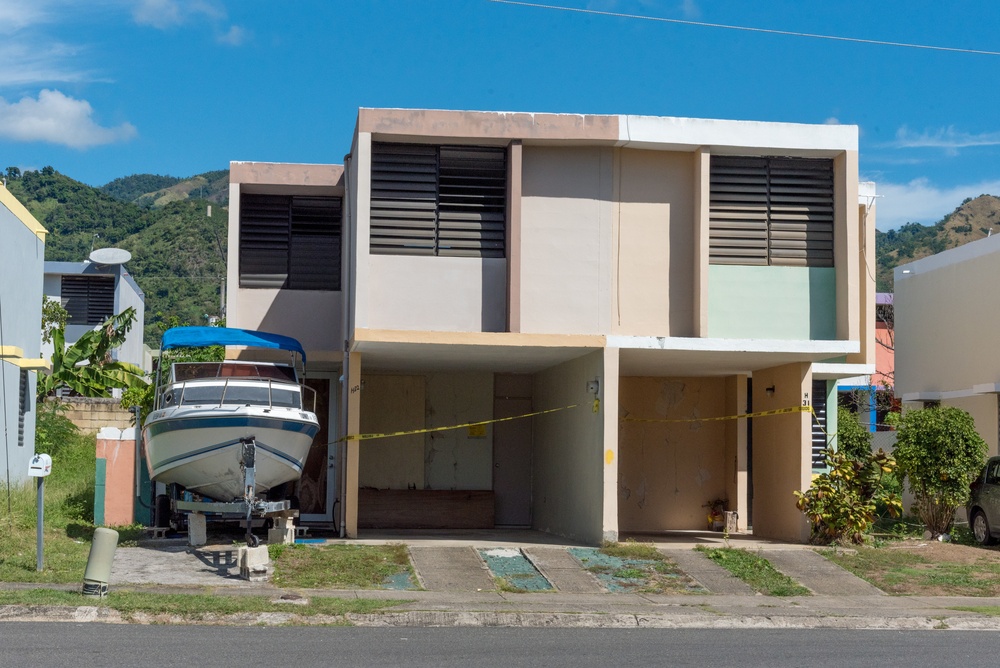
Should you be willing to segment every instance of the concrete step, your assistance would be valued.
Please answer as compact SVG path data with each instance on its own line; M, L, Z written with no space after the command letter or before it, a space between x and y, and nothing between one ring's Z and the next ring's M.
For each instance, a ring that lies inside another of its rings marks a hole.
M562 547L532 547L522 549L535 566L558 591L564 593L593 594L606 592L597 579Z
M758 554L766 559L778 570L819 595L852 596L867 596L886 595L881 590L852 574L810 549L761 549Z
M491 576L483 561L472 546L458 547L441 547L411 546L409 549L413 565L423 586L431 591L468 592L494 590L495 585Z
M753 595L757 593L748 585L734 576L727 570L706 557L703 553L692 549L659 549L661 553L675 562L680 569L714 594L747 595Z

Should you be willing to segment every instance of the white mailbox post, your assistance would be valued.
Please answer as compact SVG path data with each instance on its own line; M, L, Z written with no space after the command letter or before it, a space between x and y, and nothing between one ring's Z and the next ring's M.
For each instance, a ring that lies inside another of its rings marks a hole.
M43 570L43 531L44 509L44 479L51 473L52 461L48 454L38 453L30 460L28 474L37 479L37 513L36 530L37 534L36 549L36 570L40 572Z

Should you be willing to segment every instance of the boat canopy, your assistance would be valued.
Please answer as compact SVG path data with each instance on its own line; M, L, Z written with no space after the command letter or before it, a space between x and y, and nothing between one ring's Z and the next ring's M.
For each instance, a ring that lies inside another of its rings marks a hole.
M284 350L300 353L304 365L306 361L306 354L300 343L294 338L267 332L230 328L200 326L170 328L163 333L161 350L183 347L206 347L216 345L226 346L231 345Z

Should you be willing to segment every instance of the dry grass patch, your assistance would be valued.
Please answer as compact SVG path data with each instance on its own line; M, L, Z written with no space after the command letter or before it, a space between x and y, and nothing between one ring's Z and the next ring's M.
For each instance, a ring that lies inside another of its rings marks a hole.
M1000 596L1000 550L934 541L904 540L877 547L858 547L855 553L839 553L832 551L820 551L830 560L888 593L899 595L911 595Z

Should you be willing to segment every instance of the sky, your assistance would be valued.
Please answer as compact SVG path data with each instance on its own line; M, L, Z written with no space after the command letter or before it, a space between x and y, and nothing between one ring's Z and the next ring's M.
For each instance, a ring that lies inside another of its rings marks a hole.
M539 0L548 7L483 0L0 0L0 168L39 169L46 165L94 187L137 172L185 177L227 167L231 160L340 163L349 149L359 106L644 115L858 125L861 178L878 184L878 229L889 230L907 222L934 223L969 197L1000 193L1000 54L967 53L960 50L1000 51L1000 2L971 0L959 4L913 0L806 2L799 0ZM891 42L959 49L951 51L871 43ZM863 41L833 40L778 32L844 37ZM721 25L780 32L736 30Z

